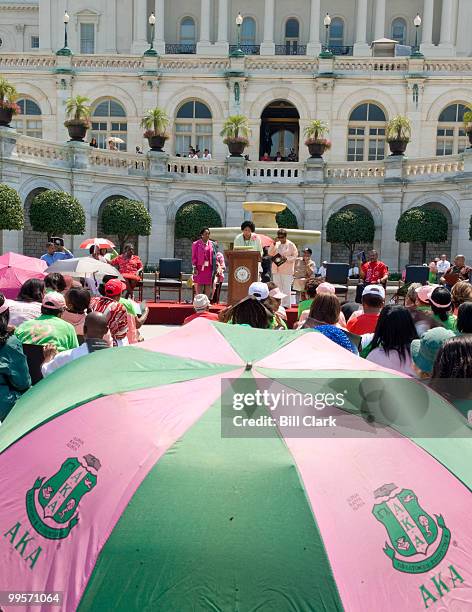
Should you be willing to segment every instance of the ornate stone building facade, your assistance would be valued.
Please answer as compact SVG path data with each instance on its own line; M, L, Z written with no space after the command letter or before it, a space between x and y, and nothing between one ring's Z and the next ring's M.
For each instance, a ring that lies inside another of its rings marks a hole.
M117 194L144 201L153 215L153 235L140 241L140 253L150 264L174 253L174 218L182 204L196 200L215 208L225 225L238 225L243 217L241 201L271 199L286 201L301 228L324 229L331 213L347 206L362 207L372 215L376 227L375 244L393 271L416 258L416 251L394 241L396 223L401 213L412 206L427 205L441 209L449 220L449 243L431 249L472 254L468 231L472 208L472 169L462 119L465 106L472 102L472 2L460 0L421 0L418 7L405 0L251 0L196 0L190 4L182 0L78 0L70 4L62 0L0 1L0 72L18 87L23 114L14 123L17 134L2 130L1 180L17 188L27 209L36 190L51 187L65 189L77 195L87 213L87 234L96 234L103 202ZM100 148L76 148L66 145L65 100L74 94L88 95L92 105L92 136L97 138ZM162 106L172 118L166 156L147 155L139 123L146 108ZM248 115L252 132L248 161L229 160L219 134L226 116L236 113ZM389 158L385 137L386 120L405 113L414 127L406 158L400 162ZM333 145L322 164L312 163L303 142L303 130L313 117L328 122ZM36 252L42 239L27 229L22 233L3 233L3 247ZM382 37L396 39L400 55L374 57L369 44ZM343 251L323 241L314 247L317 260L344 256ZM148 15L156 11L155 47L160 56L142 56L151 43ZM212 161L184 159L190 146L211 150ZM239 35L244 57L229 56L238 41L235 19L239 10L244 18ZM64 10L69 11L68 42L72 56L55 55L64 45ZM326 39L336 57L326 59L317 57ZM120 152L105 150L110 136L121 138ZM265 152L298 161L258 161ZM417 35L423 57L409 57ZM417 33L413 21L419 8L423 21ZM329 10L332 25L326 33L322 19ZM135 153L139 146L146 154Z

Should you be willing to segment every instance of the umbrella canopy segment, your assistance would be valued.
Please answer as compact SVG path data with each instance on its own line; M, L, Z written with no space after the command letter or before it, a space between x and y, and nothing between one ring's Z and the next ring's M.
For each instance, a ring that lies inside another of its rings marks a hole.
M228 379L245 379L255 389L263 380L278 388L289 375L295 388L312 379L342 376L399 378L349 353L314 331L285 334L212 323L201 319L142 346L106 350L67 365L22 397L0 429L0 520L4 536L0 538L1 579L11 590L64 590L63 609L174 610L340 610L367 611L425 610L426 588L438 598L431 579L439 573L446 584L441 601L446 607L472 606L472 528L465 518L472 512L471 431L447 403L431 393L431 410L462 424L464 434L455 440L411 440L396 433L378 440L375 433L355 438L290 437L282 428L267 438L222 437L222 412L227 399L221 383ZM35 540L18 545L26 530ZM352 409L353 418L363 419Z
M75 258L64 260L60 260L51 265L47 270L48 273L53 272L58 272L62 274L66 274L77 278L95 275L100 277L106 275L114 276L122 280L124 280L122 276L114 266L91 257L83 257L81 258Z
M274 242L274 240L268 236L263 234L259 234L259 232L257 235L261 241L262 247L269 247L273 246Z
M111 249L115 247L115 244L109 240L104 238L100 238L96 237L97 238L90 238L81 243L79 248L84 249L90 249L91 246L98 246L99 249Z
M16 298L21 287L25 281L34 278L44 279L47 264L43 260L18 254L9 251L0 257L0 290L7 298L12 299Z

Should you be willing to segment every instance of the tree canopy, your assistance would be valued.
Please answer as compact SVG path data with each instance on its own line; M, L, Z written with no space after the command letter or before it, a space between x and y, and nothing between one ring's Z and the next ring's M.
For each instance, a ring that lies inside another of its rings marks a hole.
M85 231L86 221L84 209L78 200L67 192L52 190L45 190L34 197L31 205L29 214L32 227L34 231L45 232L48 236L68 234L69 235L82 235Z
M425 207L414 207L404 212L401 216L397 225L395 238L398 242L409 243L421 243L423 249L422 258L424 263L426 256L426 243L439 243L446 242L448 237L448 222L446 216L440 211Z
M24 226L24 211L21 200L16 190L4 184L0 184L0 230L21 230Z
M147 236L151 234L152 220L148 211L142 202L128 199L120 197L110 200L104 207L101 220L104 233L118 236L120 250L122 250L125 244L134 236Z
M344 209L332 214L327 223L326 230L327 241L331 243L340 243L345 245L349 250L349 261L352 261L354 251L356 244L373 243L375 232L375 226L372 216L366 211L355 209Z
M298 222L296 217L292 211L287 207L283 212L276 214L276 221L279 228L290 229L298 229Z
M215 210L205 203L197 201L187 203L180 208L177 213L175 219L175 238L187 238L191 240L196 240L199 236L201 229L205 227L222 227L222 221L220 215Z

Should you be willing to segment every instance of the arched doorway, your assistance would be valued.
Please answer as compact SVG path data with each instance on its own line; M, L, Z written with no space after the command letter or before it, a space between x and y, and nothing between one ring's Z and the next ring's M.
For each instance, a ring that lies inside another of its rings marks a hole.
M192 268L191 254L192 248L192 242L198 238L200 232L203 227L222 227L223 223L219 213L207 204L198 200L196 201L190 201L182 205L177 212L175 217L174 240L174 257L182 259L182 270L186 272L191 272Z
M413 265L420 265L431 262L435 257L439 257L444 253L446 254L449 261L451 261L452 233L452 218L448 209L440 203L433 202L424 205L422 208L440 211L446 218L448 224L447 241L442 243L426 243L426 261L422 261L422 255L423 245L420 243L410 243L409 256L409 263Z
M348 247L344 243L332 242L331 245L331 254L330 261L338 263L350 263L350 252ZM369 216L374 224L374 221L371 213L368 209L361 205L353 204L341 208L339 212L350 210L359 212ZM360 242L356 242L354 246L354 260L355 258L355 254L363 251L367 253L369 251L373 249L373 242L366 242L362 241Z
M119 241L117 235L111 235L105 234L103 227L102 220L102 215L103 211L107 204L114 200L119 199L125 199L123 196L117 195L107 197L101 204L98 211L97 220L97 237L104 238L112 241L116 246L116 250L119 251ZM138 249L139 243L138 236L134 236L129 240L134 246L136 254L138 253Z
M27 195L24 205L25 216L25 220L23 232L23 254L27 256L38 257L46 253L46 246L48 239L47 233L37 232L32 229L29 213L32 201L39 194L46 190L46 188L36 188Z
M260 141L260 152L259 152L261 159L266 152L274 160L279 151L284 160L289 159L292 150L295 158L290 161L298 161L299 153L299 114L295 106L286 100L277 100L270 103L264 110L261 116Z

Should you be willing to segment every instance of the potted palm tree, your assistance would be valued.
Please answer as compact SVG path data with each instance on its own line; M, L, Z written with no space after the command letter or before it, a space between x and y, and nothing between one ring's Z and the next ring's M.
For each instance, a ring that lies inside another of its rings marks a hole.
M470 148L472 148L472 108L470 107L469 107L464 114L464 118L463 118L465 130L468 136L470 145L471 145Z
M90 120L91 108L89 104L90 101L88 97L77 95L77 96L69 98L66 103L66 111L68 118L64 124L68 131L69 135L71 141L80 142L82 143L90 126Z
M144 137L147 138L150 148L153 151L163 152L163 149L165 142L168 138L166 130L170 122L170 120L167 114L163 109L156 107L147 111L141 122L141 126L145 128Z
M20 114L21 110L16 101L18 95L15 87L7 81L4 77L0 77L0 126L9 127L13 116L17 114Z
M305 144L308 148L310 153L311 159L321 159L326 150L331 149L331 143L325 136L329 133L329 129L326 123L320 120L312 120L304 130L305 139Z
M243 115L232 115L234 116L229 116L223 125L223 128L220 134L223 138L223 142L227 145L231 157L242 157L242 155L249 142L250 131L248 119Z
M396 156L403 155L405 152L411 136L411 122L406 116L396 116L387 123L386 133L386 137L392 156Z

